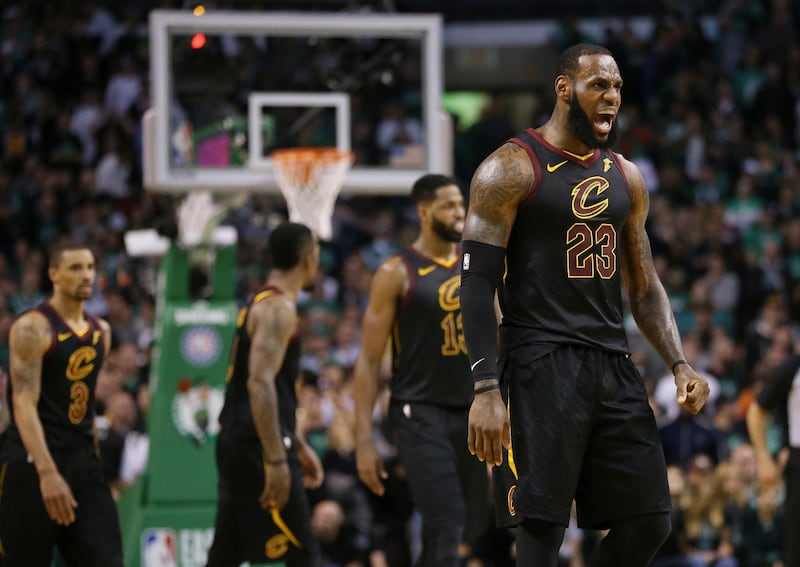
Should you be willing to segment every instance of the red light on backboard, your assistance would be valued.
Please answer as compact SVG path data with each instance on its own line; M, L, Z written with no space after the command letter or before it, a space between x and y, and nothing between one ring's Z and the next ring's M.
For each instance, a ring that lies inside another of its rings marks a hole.
M205 46L207 39L205 34L201 33L196 33L191 39L190 45L194 49L200 49Z

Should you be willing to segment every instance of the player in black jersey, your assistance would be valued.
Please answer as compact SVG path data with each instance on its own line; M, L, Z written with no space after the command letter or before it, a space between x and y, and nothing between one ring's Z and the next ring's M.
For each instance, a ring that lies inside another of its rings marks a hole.
M84 302L90 298L95 280L95 264L92 252L83 245L65 242L51 252L48 273L53 285L53 294L47 301L17 318L10 331L10 392L12 419L0 453L0 566L50 567L55 547L69 567L122 567L121 538L116 508L100 462L94 430L96 379L111 344L109 323L84 313Z
M300 374L300 344L297 334L296 298L299 292L313 288L319 264L319 246L309 229L300 223L284 223L275 228L268 238L268 252L272 260L272 268L265 285L240 312L232 347L224 405L220 417L221 431L217 441L218 499L214 539L208 555L207 567L234 567L246 561L255 564L281 561L289 567L317 567L320 561L318 546L311 533L310 512L304 487L318 488L323 480L322 466L312 448L295 433L297 402L294 385Z
M589 560L588 566L645 566L670 532L669 499L663 453L643 382L630 359L623 323L622 281L637 325L675 375L678 402L694 414L700 410L708 397L708 384L686 362L669 301L655 271L645 224L649 206L648 193L637 167L613 151L623 78L611 53L598 45L580 44L563 52L554 84L556 101L551 118L538 129L530 129L495 150L478 168L471 183L469 208L465 224L461 295L464 332L471 362L476 396L470 412L469 448L479 459L497 467L503 463L503 448L511 448L505 460L512 483L497 495L498 512L520 527L517 531L517 566L555 566L574 497L580 526L611 529ZM498 290L502 314L499 360L495 341L493 297ZM503 403L499 376L508 392L508 407Z
M372 440L372 416L378 390L379 366L390 337L392 342L393 370L389 418L397 433L398 450L415 504L423 519L423 547L418 566L449 567L459 565L459 545L462 541L468 516L478 524L487 511L486 468L466 452L467 417L473 394L461 325L459 294L459 246L464 218L464 199L455 181L447 176L431 174L419 178L412 188L411 198L416 203L420 221L420 234L411 245L384 263L375 274L363 323L362 344L355 368L356 454L360 479L377 495L383 495L385 472Z

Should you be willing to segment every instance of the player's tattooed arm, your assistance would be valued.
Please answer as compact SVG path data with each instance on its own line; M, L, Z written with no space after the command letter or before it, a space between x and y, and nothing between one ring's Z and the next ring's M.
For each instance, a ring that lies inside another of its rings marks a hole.
M637 168L625 160L621 160L632 189L632 209L630 217L623 230L621 245L623 277L628 290L631 311L641 331L661 356L666 366L671 368L675 377L677 402L692 413L699 412L709 395L708 383L684 359L682 344L669 299L656 271L645 226L649 205L649 196L644 182Z
M501 247L506 247L519 204L524 200L533 186L534 178L533 168L525 151L515 144L507 143L499 148L482 162L476 171L471 182L469 206L462 240L472 240Z
M53 339L51 326L43 314L33 311L20 317L12 326L9 337L10 355L10 375L13 392L14 419L25 447L32 459L39 476L40 492L49 517L60 525L69 525L75 521L75 508L77 504L69 486L59 472L47 446L44 430L38 414L38 404L41 391L42 375L42 358L49 349Z
M497 315L494 303L497 288L502 277L505 252L519 206L534 186L535 177L531 161L523 149L511 142L499 148L481 163L473 177L470 189L470 201L463 234L464 246L464 260L462 270L461 303L464 335L469 351L475 397L470 410L468 432L468 450L480 460L490 465L502 464L502 447L510 447L509 419L499 391L496 361Z
M653 260L649 239L645 229L645 224L649 209L649 195L638 169L629 162L623 162L626 174L631 182L632 196L632 208L630 216L624 228L621 241L622 273L629 297L631 311L641 331L659 353L666 364L671 365L674 361L684 358L681 341L668 297L658 277Z
M10 358L10 377L13 395L12 401L16 423L26 449L33 459L39 473L56 469L46 444L44 432L37 410L41 388L42 357L49 348L52 340L51 326L45 317L38 312L32 311L22 316L12 325L9 336Z
M275 382L276 377L282 365L287 347L297 325L297 316L295 306L284 296L271 296L253 306L248 319L248 328L251 338L251 344L247 385L254 423L267 460L277 462L285 460L286 454L281 435L278 414L279 410Z

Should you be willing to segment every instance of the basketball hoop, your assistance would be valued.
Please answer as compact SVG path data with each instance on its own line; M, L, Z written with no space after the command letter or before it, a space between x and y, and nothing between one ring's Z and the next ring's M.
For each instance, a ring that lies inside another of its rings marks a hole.
M276 175L276 179L288 207L290 221L306 224L321 240L329 240L332 235L332 218L334 206L345 177L353 162L354 156L351 151L327 147L318 148L295 148L276 150L271 155Z

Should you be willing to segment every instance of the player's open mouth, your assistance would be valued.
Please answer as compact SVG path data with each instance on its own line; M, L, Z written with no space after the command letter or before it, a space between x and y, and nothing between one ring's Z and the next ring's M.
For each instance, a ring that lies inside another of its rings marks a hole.
M594 122L594 127L598 133L603 134L607 134L611 131L615 117L615 114L609 112L607 113L600 113L596 115Z

